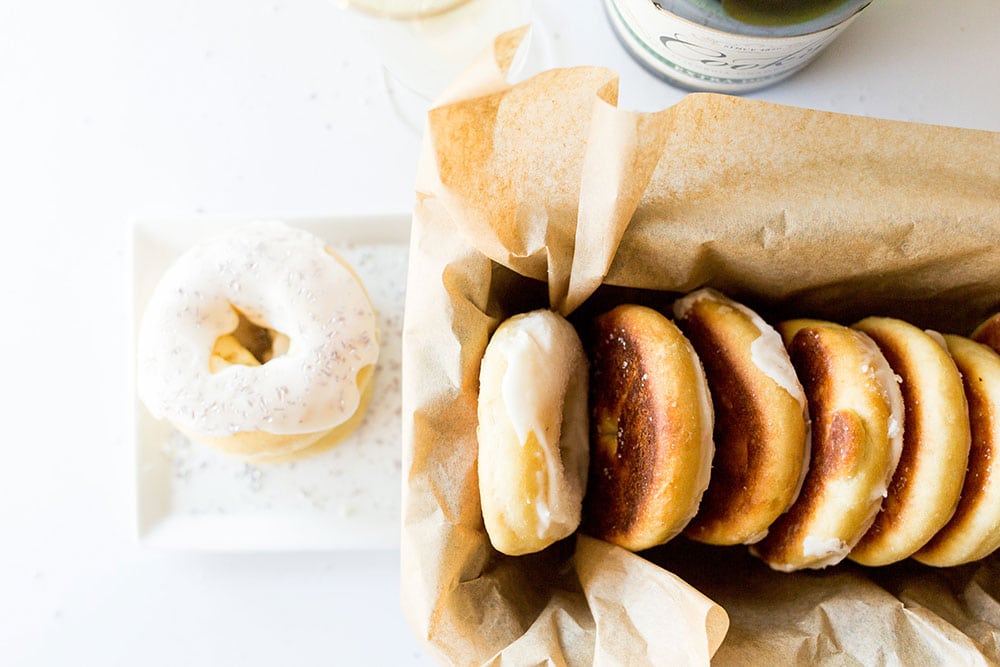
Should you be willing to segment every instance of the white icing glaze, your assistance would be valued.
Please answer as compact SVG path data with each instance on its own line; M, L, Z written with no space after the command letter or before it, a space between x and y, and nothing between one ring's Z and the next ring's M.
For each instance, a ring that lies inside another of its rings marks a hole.
M806 407L806 399L805 394L792 365L780 335L754 313L751 319L761 332L760 336L751 343L751 360L763 373L781 387L802 406ZM748 311L748 317L753 311Z
M547 498L537 498L534 504L539 520L538 525L537 534L540 539L545 537L552 523L552 513Z
M811 459L811 444L812 440L811 423L806 395L788 353L781 335L755 312L739 303L731 302L731 305L750 319L761 335L751 343L751 360L754 365L798 402L801 408L806 427L803 458L795 490L791 497L789 507L797 500L807 476Z
M688 319L690 312L697 303L703 300L710 299L714 300L716 295L721 296L718 292L709 288L703 288L690 293L674 302L673 307L674 317L679 320L684 320Z
M804 558L816 559L809 564L810 568L817 569L836 564L843 560L851 549L850 545L836 537L830 537L826 538L808 534L803 541L802 550Z
M362 286L347 267L326 251L322 239L277 222L251 224L236 233L213 238L185 252L163 275L146 307L138 338L137 380L139 395L152 414L208 436L225 436L240 432L264 431L277 434L307 433L329 429L343 423L356 411L361 397L356 381L358 371L377 362L379 352L375 314ZM209 359L216 339L237 327L236 307L253 323L287 334L290 343L287 353L257 367L233 365L213 374L209 370Z
M759 335L750 345L751 362L766 376L787 392L801 407L806 424L806 439L803 460L792 502L798 497L807 474L811 455L811 429L806 396L780 334L753 310L711 288L701 288L674 302L673 311L676 318L680 320L687 319L695 305L704 300L710 300L731 308L742 314L757 328Z
M712 288L702 288L674 302L674 316L682 320L687 319L692 308L701 300L711 300L734 309L744 315L757 329L760 335L751 343L751 360L757 368L787 392L801 405L806 406L805 394L789 358L780 334L753 310L738 302L732 300Z
M503 342L503 350L507 363L501 383L501 396L511 427L522 447L533 432L545 458L545 469L537 471L538 488L546 490L534 500L534 508L538 516L537 537L544 538L554 526L573 523L578 508L562 507L560 491L568 484L572 487L580 486L574 481L580 477L578 461L562 461L564 450L560 445L565 436L578 437L582 434L562 434L563 423L552 412L554 398L565 399L559 402L569 403L572 397L583 401L585 395L570 391L571 387L586 386L586 378L567 377L564 368L585 368L582 364L571 364L563 358L571 354L570 350L556 349L557 336L554 328L562 326L571 328L570 324L550 311L542 310L515 316L509 329L511 333ZM585 420L575 420L585 424Z
M512 334L508 340L506 350L507 366L502 380L501 395L517 439L523 445L527 440L532 431L545 451L548 449L550 435L545 425L552 422L551 415L546 418L545 407L548 403L547 398L552 390L563 390L551 386L552 372L547 363L553 353L553 336L550 324L541 313L537 315L529 314L520 318L518 327L511 329Z

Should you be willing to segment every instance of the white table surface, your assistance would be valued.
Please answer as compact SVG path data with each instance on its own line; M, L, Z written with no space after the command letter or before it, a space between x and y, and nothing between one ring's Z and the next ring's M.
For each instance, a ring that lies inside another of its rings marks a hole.
M173 2L0 0L0 279L2 302L0 380L5 400L0 483L0 664L201 665L429 664L400 615L398 553L214 554L154 551L137 545L133 532L130 442L126 429L127 221L134 217L334 215L407 211L419 139L392 113L378 62L346 14L327 0L177 0ZM803 73L754 97L827 110L1000 131L1000 4L995 0L876 0L851 28ZM621 106L653 111L684 96L636 66L616 42L597 0L544 1L537 6L548 65L602 64L621 72Z

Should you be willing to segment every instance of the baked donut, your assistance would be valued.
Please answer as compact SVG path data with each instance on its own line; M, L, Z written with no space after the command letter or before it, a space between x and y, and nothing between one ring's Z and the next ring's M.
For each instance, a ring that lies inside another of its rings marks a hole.
M360 423L370 392L371 380L380 349L374 309L360 280L350 267L315 235L277 223L255 223L232 233L212 238L182 254L162 276L145 309L137 340L137 391L154 417L165 419L196 441L255 462L276 461L312 453L343 438Z
M478 404L478 472L480 499L485 526L493 546L503 554L518 555L536 552L573 533L579 525L588 466L587 415L587 362L580 339L573 326L559 315L546 309L513 316L502 323L491 337L481 362Z
M963 378L971 429L972 441L965 478L957 508L948 522L913 558L931 566L945 567L962 564L986 557L1000 546L1000 355L987 346L960 336L945 335L944 340Z
M772 525L767 536L749 549L774 569L784 571L825 567L840 562L863 536L875 518L901 454L904 413L901 394L897 379L877 346L867 335L837 324L815 320L791 320L778 326L806 394L812 423L811 463L797 502Z
M972 340L986 345L996 351L1000 351L1000 312L983 321L972 333L971 336Z
M584 527L589 534L636 552L663 543L679 533L695 514L708 483L713 453L713 415L710 395L702 366L691 344L671 321L653 309L636 305L621 305L595 319L588 351L591 362L590 403L591 458L589 483L584 509Z
M806 397L779 334L752 310L707 287L674 302L674 317L703 362L714 406L714 455L710 481L697 514L684 531L687 536L702 542L719 545L748 544L761 540L772 522L789 507L796 498L808 468L809 451Z
M958 504L969 454L970 434L968 411L961 376L938 333L924 331L906 322L893 318L869 317L853 325L855 329L864 332L875 341L894 372L899 376L905 414L902 454L881 509L872 525L848 556L853 560L867 566L886 565L909 557L924 545L948 522Z

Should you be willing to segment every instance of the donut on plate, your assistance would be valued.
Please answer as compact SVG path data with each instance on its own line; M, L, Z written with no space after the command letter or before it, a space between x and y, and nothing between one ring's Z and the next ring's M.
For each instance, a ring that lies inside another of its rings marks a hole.
M913 558L931 566L946 567L966 563L986 557L1000 546L1000 354L987 346L960 336L945 335L944 339L963 379L971 429L971 446L965 478L957 508L948 522Z
M809 464L808 419L805 395L779 334L755 312L713 290L703 288L675 302L673 311L677 322L697 352L703 363L713 401L715 418L714 435L715 451L710 481L697 514L685 530L686 535L696 540L717 545L749 544L764 538L771 523L790 506L797 496Z
M194 440L255 462L276 461L312 453L343 438L360 423L368 400L379 347L375 312L362 283L352 269L316 236L280 223L257 223L203 242L180 256L160 279L145 309L137 340L137 387L141 399L155 417L165 419Z
M493 547L504 554L517 555L536 552L571 534L579 526L588 465L587 402L587 362L580 339L572 325L553 311L540 310L511 317L501 324L490 339L481 363L478 405L478 472L480 499L485 526Z
M785 322L778 326L806 393L812 425L810 468L797 501L772 525L767 536L749 549L774 569L784 571L825 567L840 562L867 531L880 507L901 454L904 413L901 393L895 376L878 347L867 335L834 323L805 319Z
M619 306L595 319L589 343L589 357L591 361L590 402L591 453L589 483L584 508L585 530L590 534L635 552L662 544L680 532L694 516L708 483L713 453L713 415L710 395L702 366L691 344L671 321L654 309L630 304Z
M875 341L893 370L901 379L900 385L905 411L902 454L885 499L875 521L849 555L852 560L868 566L886 565L909 557L928 542L950 519L959 501L970 448L970 430L967 404L961 376L940 335L924 331L897 318L869 317L853 325L855 329L864 332Z

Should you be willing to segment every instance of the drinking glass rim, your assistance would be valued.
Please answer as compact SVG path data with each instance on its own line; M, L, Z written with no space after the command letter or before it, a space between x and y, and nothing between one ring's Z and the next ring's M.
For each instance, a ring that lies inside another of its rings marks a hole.
M418 9L408 11L404 9L394 10L385 6L395 4L413 6L413 2L401 2L395 3L376 0L338 0L338 2L349 8L374 17L396 20L405 20L424 19L444 14L472 1L470 0L447 0L437 2L430 10L422 11Z

